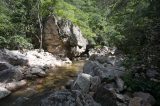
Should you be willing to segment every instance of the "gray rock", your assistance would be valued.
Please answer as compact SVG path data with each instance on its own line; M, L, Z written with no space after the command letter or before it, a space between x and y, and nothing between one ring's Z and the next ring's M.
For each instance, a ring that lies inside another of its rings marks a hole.
M118 67L112 66L108 67L104 67L103 64L98 63L100 62L94 61L90 61L86 62L86 63L83 68L83 72L87 74L90 74L92 76L99 76L102 80L103 78L114 79L116 77L120 77L124 76L124 72L125 74L124 70L122 70Z
M101 106L101 105L95 102L91 96L86 94L82 94L81 92L74 90L76 91L57 91L51 94L47 97L45 97L42 101L41 99L41 104L39 105L44 106Z
M31 70L31 74L36 75L42 77L46 76L46 73L43 71L44 70L39 67L32 67Z
M74 25L73 25L71 21L62 19L60 20L56 19L55 16L50 16L45 23L44 28L44 42L47 50L52 53L55 54L59 55L60 53L62 56L75 57L73 56L78 56L83 52L85 51L86 47L87 43L88 44L87 40L83 37L79 27Z
M152 106L152 105L146 102L145 103L141 97L135 97L131 99L129 105L130 106Z
M12 67L14 67L12 65L6 62L1 62L0 60L0 71L11 68Z
M80 73L82 74L79 74L72 87L72 89L80 90L81 91L86 93L89 92L90 87L91 83L91 76L88 74Z
M0 87L0 99L1 99L7 96L11 93L10 91L2 87Z
M105 87L107 86L101 85L97 90L97 91L94 95L94 100L99 103L103 106L117 106L116 100L116 96L115 93L107 88Z
M97 76L93 76L95 77L91 77L91 83L90 90L92 91L96 91L101 82L101 79Z
M18 81L22 79L23 79L23 72L22 74L23 68L18 66L19 67L12 67L11 69L7 69L2 71L0 71L0 82L5 82L5 83L14 81Z
M118 91L123 91L124 89L124 82L121 78L117 77L116 76L115 82L116 80L116 84L118 88Z
M141 99L145 102L143 103L148 103L152 105L154 105L156 101L154 97L148 93L140 92L136 92L132 95L134 95L134 97L138 97L143 98Z

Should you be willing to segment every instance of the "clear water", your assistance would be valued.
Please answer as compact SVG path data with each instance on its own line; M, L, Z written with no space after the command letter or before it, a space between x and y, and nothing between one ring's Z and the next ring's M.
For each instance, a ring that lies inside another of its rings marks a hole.
M75 63L74 61L72 65L71 65L60 67L55 68L57 69L51 70L50 70L47 77L43 78L39 78L31 80L29 80L27 85L19 90L13 93L9 96L1 100L0 101L0 106L21 106L18 100L22 97L23 98L28 99L30 104L25 105L28 106L34 106L34 105L30 103L32 103L37 102L40 98L39 94L44 96L44 94L54 90L60 90L65 88L65 86L69 80L71 80L75 79L78 73L81 72L84 64L84 61L76 61ZM29 98L33 97L34 95L34 99L29 99ZM37 99L36 97L37 95Z

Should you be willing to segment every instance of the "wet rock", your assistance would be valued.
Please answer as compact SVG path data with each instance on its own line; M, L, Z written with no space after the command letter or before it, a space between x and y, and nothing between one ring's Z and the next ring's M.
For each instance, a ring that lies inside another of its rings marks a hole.
M81 91L87 93L89 91L91 83L91 76L88 74L80 73L82 74L79 74L73 85L72 89L80 90Z
M42 100L40 105L43 106L101 106L101 105L95 102L91 96L86 94L82 94L81 92L74 90L76 91L57 91L51 94L47 97Z
M5 88L1 87L0 88L0 99L4 98L10 94L11 92Z
M142 100L146 103L150 103L148 104L154 105L156 101L154 97L148 93L140 92L136 92L132 95L134 95L134 97L138 97L142 98Z
M24 87L27 83L27 81L26 80L22 80L20 81L8 83L6 84L5 88L11 91L13 91L17 90L22 87Z

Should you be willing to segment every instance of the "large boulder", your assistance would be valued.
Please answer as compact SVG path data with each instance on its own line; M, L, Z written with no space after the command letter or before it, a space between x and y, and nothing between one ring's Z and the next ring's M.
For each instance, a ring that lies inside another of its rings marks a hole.
M44 98L41 102L40 106L101 106L101 105L95 102L91 96L87 94L82 94L81 92L74 90L76 91L57 91L51 94L47 97Z
M106 78L109 79L114 79L116 77L120 77L124 76L125 71L124 69L120 67L110 66L105 67L105 65L98 63L100 62L94 61L90 61L86 62L86 63L83 68L83 72L87 74L90 74L92 76L98 76L102 79Z
M72 24L72 22L68 20L67 20L62 19L58 21L58 25L60 30L60 35L62 39L66 46L67 45L68 45L71 51L67 52L69 53L68 55L78 56L86 50L86 45L87 47L88 42L83 36L79 27Z
M44 43L43 45L46 50L51 53L54 54L65 56L67 53L66 49L67 51L67 49L65 44L64 44L62 39L60 38L59 33L59 29L57 24L57 20L54 16L52 17L53 16L49 17L48 18L45 23L44 26L44 35L43 40L44 40L43 44Z
M76 80L73 85L73 89L79 90L86 93L88 92L91 84L91 77L93 77L88 74L80 73L82 74L79 74Z
M83 73L82 73L80 74L79 74L77 78L73 84L72 87L72 89L77 90L78 90L84 93L88 93L89 91L93 92L91 91L96 91L98 86L101 82L100 78L97 76L92 77L91 75Z
M32 67L31 69L31 73L32 75L36 75L40 77L42 77L46 76L46 73L43 71L44 70L39 67Z
M64 19L59 20L54 17L55 16L50 16L45 23L44 30L44 45L47 50L52 53L55 54L63 56L67 56L71 58L71 57L78 56L83 52L86 50L86 45L88 44L87 40L83 37L79 27L72 24L71 21L67 20L62 20Z

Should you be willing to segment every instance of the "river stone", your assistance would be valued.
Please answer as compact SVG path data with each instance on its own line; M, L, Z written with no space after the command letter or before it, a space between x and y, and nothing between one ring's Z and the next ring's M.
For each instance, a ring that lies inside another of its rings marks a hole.
M31 70L31 74L36 75L42 77L43 77L47 74L43 71L44 70L39 67L32 67Z
M0 88L0 99L1 99L9 95L11 92L5 88L1 87Z
M87 93L89 91L91 83L91 76L88 74L80 73L82 74L79 74L77 78L72 87L72 89L80 90L81 91Z

